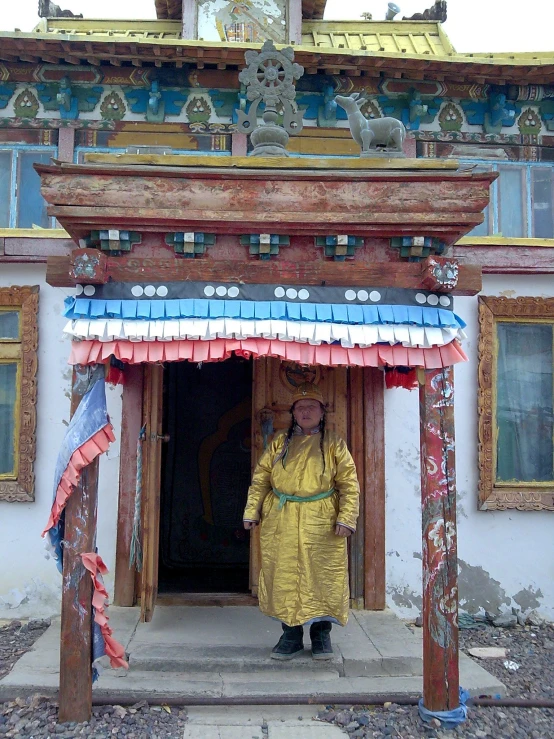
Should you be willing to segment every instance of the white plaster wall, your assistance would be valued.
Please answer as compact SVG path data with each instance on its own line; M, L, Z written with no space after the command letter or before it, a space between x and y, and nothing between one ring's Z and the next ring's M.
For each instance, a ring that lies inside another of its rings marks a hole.
M67 363L70 342L61 333L66 321L62 314L64 298L72 291L48 286L45 281L46 265L18 265L2 264L0 268L0 286L25 285L40 285L39 304L39 318L37 432L35 501L31 503L0 503L0 618L46 617L60 611L61 577L52 559L47 559L43 540L40 535L47 521L52 501L55 464L69 418L71 370ZM117 441L100 462L98 517L98 549L110 571L105 583L112 589L115 551L119 457L119 444ZM121 412L121 389L107 386L108 409L118 437Z
M458 507L458 545L461 607L471 612L481 609L510 611L512 606L525 611L535 607L543 617L554 620L554 513L526 511L478 512L477 418L477 354L478 336L477 297L455 299L455 310L467 323L468 340L464 346L470 361L455 367L455 410ZM414 618L421 608L421 531L418 398L418 392L396 389L385 392L386 451L386 534L387 598L389 606L403 617ZM554 297L554 281L551 275L531 276L506 276L484 275L482 294L509 297L525 296Z

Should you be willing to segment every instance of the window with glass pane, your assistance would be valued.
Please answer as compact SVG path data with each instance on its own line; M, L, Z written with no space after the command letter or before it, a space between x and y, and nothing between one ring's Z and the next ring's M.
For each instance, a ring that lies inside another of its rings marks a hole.
M0 363L0 478L15 477L16 473L16 429L17 407L17 363Z
M19 340L20 336L20 315L19 311L4 311L0 310L0 340Z
M48 163L53 155L49 152L44 153L34 152L20 152L18 156L18 168L19 172L18 183L17 228L31 228L36 225L47 229L50 225L46 210L46 203L40 192L40 178L33 167L33 163Z
M524 169L520 167L499 167L498 197L499 201L499 231L505 237L526 237L525 208L526 198L524 184Z
M10 215L11 191L12 165L12 153L8 151L0 151L0 227L9 227Z
M497 482L548 482L554 480L553 457L553 324L543 323L525 323L497 322L497 390L496 413L497 439Z
M554 238L553 202L552 171L551 167L535 167L531 169L532 187L533 237L540 238Z

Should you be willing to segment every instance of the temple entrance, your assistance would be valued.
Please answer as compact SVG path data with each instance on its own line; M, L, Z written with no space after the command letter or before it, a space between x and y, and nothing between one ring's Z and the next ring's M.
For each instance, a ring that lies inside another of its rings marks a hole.
M247 593L249 586L250 537L241 524L251 474L252 362L234 357L224 362L197 364L189 362L178 362L167 365L164 374L163 429L170 436L162 451L158 593Z

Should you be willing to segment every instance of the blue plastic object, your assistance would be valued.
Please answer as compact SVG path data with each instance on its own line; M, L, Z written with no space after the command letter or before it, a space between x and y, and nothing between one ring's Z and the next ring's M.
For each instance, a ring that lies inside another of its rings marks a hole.
M453 729L465 721L467 717L468 710L466 705L467 701L470 696L469 692L460 687L459 694L460 705L456 708L449 711L429 711L423 704L423 698L419 699L418 708L420 718L425 722L430 722L434 719L438 719L441 723L441 727L447 729Z

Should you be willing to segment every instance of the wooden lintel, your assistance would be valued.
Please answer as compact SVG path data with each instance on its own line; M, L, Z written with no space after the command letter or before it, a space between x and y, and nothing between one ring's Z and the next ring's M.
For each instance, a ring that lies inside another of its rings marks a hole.
M421 264L409 262L377 262L369 266L357 263L315 262L300 263L283 261L262 262L252 261L167 258L166 259L126 257L108 257L106 271L107 278L119 282L166 282L189 281L237 282L256 284L301 284L306 285L394 287L413 289L423 289ZM71 277L71 257L49 257L47 261L47 283L57 287L71 287L75 285L75 279ZM458 286L449 292L454 295L475 296L482 288L480 267L471 265L459 265Z

